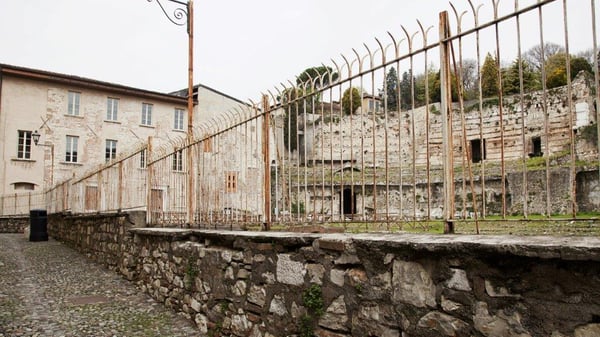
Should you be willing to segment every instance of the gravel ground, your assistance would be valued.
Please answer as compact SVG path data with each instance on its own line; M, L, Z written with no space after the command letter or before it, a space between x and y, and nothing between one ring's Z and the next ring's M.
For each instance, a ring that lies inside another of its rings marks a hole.
M31 242L22 234L0 234L0 337L26 336L31 337L70 337L99 336L116 337L139 336L201 336L191 322L180 316L140 291L131 283L114 273L92 262L74 250L52 239L45 242Z

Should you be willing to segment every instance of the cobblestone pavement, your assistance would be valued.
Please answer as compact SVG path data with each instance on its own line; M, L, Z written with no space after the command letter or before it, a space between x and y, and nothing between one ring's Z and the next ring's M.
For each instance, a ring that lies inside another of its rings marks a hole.
M0 337L26 336L31 337L66 337L105 336L110 337L147 336L201 336L192 323L139 291L134 285L117 274L89 260L74 250L52 239L45 242L31 242L22 234L0 234Z

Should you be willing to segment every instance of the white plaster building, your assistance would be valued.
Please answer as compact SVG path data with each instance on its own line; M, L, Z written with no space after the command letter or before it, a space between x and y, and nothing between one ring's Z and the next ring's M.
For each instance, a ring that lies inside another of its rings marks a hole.
M0 64L0 196L27 191L41 191L71 177L74 171L80 172L96 166L121 154L131 152L151 137L154 147L166 142L174 143L187 137L187 91L168 94L145 90L68 75L39 70ZM194 124L240 105L242 102L208 87L197 84L195 88L195 99L200 94L200 105L194 108ZM32 135L37 131L40 135L39 146L34 145Z

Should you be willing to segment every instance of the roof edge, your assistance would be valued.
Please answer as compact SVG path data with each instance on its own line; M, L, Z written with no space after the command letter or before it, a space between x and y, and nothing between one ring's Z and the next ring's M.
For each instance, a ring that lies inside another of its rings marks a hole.
M0 63L0 74L4 75L41 80L69 85L119 93L166 101L185 105L187 101L187 97L171 94L158 92L112 83L71 75L24 67Z

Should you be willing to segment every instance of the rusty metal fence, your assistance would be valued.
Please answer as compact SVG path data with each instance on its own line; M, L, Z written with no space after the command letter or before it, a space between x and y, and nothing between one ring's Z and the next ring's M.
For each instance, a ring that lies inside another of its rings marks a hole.
M427 228L437 223L450 233L459 222L478 232L480 223L529 223L533 221L595 221L600 204L600 150L598 142L598 51L596 31L597 0L489 1L478 5L469 0L440 14L433 27L417 21L414 30L400 25L400 35L391 34L326 65L309 68L295 79L265 92L260 103L252 102L199 125L185 141L153 150L151 141L130 154L95 171L59 184L45 194L49 212L101 212L134 209L146 210L150 225L237 228L322 224L347 230L401 230L407 226Z
M45 194L42 192L23 192L21 193L16 193L8 195L0 196L0 216L13 216L28 215L30 210L35 209L45 209Z

